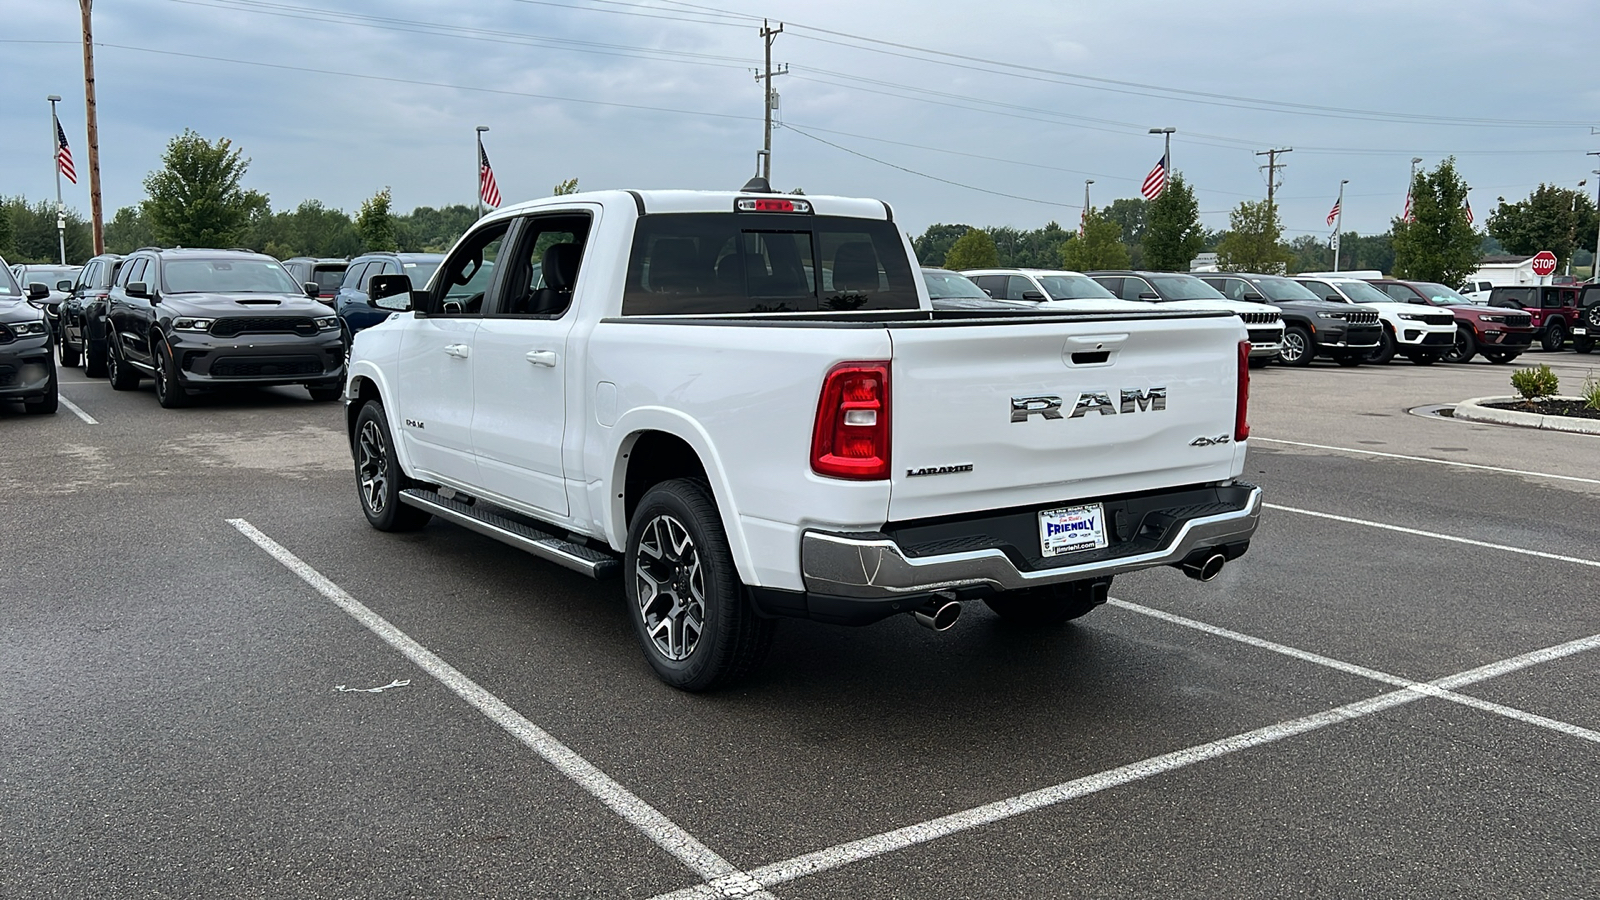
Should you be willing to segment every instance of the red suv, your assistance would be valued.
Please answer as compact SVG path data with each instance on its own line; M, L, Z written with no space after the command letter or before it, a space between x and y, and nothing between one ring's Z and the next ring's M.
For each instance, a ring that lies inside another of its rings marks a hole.
M1545 351L1556 351L1561 349L1572 330L1580 322L1579 289L1576 285L1565 286L1551 285L1529 285L1525 286L1497 286L1492 289L1488 301L1491 306L1521 310L1530 314L1536 337Z
M1452 311L1457 323L1456 344L1444 357L1446 362L1465 363L1480 353L1491 363L1502 364L1510 362L1529 348L1535 335L1531 316L1525 312L1473 303L1450 288L1438 283L1377 279L1370 282L1398 302L1446 308Z

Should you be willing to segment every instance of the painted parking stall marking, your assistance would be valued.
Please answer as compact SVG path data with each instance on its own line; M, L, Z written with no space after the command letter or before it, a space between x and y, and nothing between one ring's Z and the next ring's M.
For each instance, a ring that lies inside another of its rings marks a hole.
M64 406L87 424L91 425L95 425L99 424L97 420L91 416L71 401L58 393L58 399L60 404Z
M330 601L623 818L710 885L717 885L718 896L772 898L751 878L617 782L369 608L244 519L228 519L230 525Z
M1252 436L1251 442L1277 444L1363 455L1416 462L1420 462L1501 473L1600 485L1600 479L1570 476L1470 463L1446 459L1415 456L1352 448Z
M1501 551L1587 566L1600 568L1600 561L1493 543L1435 532L1310 510L1263 502L1264 508L1372 528Z

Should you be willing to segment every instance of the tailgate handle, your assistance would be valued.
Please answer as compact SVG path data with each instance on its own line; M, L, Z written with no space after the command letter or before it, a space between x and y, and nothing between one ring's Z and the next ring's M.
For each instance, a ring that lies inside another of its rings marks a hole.
M1075 351L1071 353L1071 360L1074 365L1093 365L1106 363L1110 356L1110 351L1104 350L1090 350L1086 351Z

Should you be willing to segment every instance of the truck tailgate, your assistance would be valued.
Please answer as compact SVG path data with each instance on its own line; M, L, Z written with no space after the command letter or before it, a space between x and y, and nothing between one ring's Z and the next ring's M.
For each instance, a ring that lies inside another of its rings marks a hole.
M904 521L1023 506L1054 506L1063 502L1229 479L1234 474L1237 347L1247 332L1234 316L1164 316L1137 319L1020 321L891 328L893 359L891 374L892 470L890 521Z

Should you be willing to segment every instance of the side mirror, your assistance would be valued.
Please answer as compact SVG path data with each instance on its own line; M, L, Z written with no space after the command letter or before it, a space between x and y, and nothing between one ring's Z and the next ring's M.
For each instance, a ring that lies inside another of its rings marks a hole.
M1021 299L1026 301L1041 302L1048 300L1046 295L1038 291L1030 291L1022 292Z
M413 289L409 276L402 274L374 275L369 282L367 291L369 306L394 311L407 311L412 308L411 295Z
M130 298L152 299L148 288L148 284L144 282L131 282L126 285L125 292Z
M45 283L39 282L33 282L28 285L27 299L30 301L37 301L46 300L49 296L50 292L49 288Z
M1138 294L1138 300L1161 300L1160 295L1153 291L1143 291Z
M56 283L56 291L69 292L73 290L73 282L70 280L61 280Z
M320 286L314 282L303 282L302 287L307 296L312 299L320 299Z
M1243 301L1258 302L1264 302L1265 298L1262 294L1254 292L1245 292L1242 296Z
M1329 294L1325 295L1324 299L1330 302L1342 303L1345 300L1337 294Z

